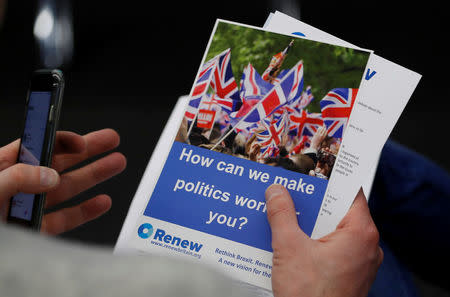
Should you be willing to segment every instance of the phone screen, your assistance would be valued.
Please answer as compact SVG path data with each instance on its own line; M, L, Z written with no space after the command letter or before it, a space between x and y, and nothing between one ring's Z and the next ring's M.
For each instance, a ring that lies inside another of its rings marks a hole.
M47 122L51 101L52 92L44 91L35 91L30 93L25 122L24 132L22 136L20 151L18 162L33 165L40 165L43 148ZM31 221L35 197L35 194L19 193L12 198L10 216L21 219Z

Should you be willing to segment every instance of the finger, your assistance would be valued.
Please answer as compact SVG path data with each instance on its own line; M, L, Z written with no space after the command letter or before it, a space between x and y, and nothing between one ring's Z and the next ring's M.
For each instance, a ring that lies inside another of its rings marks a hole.
M52 167L56 169L59 172L69 168L85 160L113 149L117 147L120 142L120 138L117 132L111 129L104 129L98 131L92 132L84 136L83 137L85 141L86 145L84 150L77 154L62 154L56 155L53 159L53 163Z
M15 164L0 172L0 187L1 191L0 196L0 204L4 202L16 194L21 192L26 193L40 193L45 192L57 186L60 179L58 173L54 170L50 168L39 166L35 166L24 164Z
M5 169L11 166L17 162L18 152L20 141L19 139L16 140L0 148L0 171Z
M292 241L291 234L299 232L303 237L307 237L299 227L294 204L290 195L286 188L278 184L274 184L267 189L265 194L266 196L267 216L272 233L272 245L275 246Z
M73 229L85 223L95 219L108 211L111 207L111 198L107 195L102 194L83 202L76 206L69 208L65 208L46 215L43 218L41 232L47 233L53 235L62 233Z
M56 134L54 149L54 154L70 154L79 153L83 152L86 148L86 142L84 138L80 135L73 132L67 131L57 131Z
M47 194L46 207L50 207L69 199L78 194L118 174L124 170L126 166L126 158L121 153L115 152L83 167L62 175L60 185L57 189Z

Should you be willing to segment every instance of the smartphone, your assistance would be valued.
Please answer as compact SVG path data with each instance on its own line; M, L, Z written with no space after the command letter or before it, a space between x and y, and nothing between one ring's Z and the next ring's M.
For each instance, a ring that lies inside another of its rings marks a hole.
M32 165L47 166L51 166L53 149L56 130L57 130L63 95L64 83L63 73L59 70L54 70L43 69L33 72L31 79L26 101L26 110L17 162ZM9 208L7 220L10 223L18 224L31 229L40 230L45 200L45 193L35 194L23 193L19 193L11 198Z

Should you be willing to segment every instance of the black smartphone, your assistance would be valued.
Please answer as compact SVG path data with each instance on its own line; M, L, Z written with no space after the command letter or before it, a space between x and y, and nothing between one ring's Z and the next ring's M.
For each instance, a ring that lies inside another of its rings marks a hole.
M61 70L51 70L43 69L33 72L31 79L26 101L26 110L17 162L33 165L47 166L51 166L55 134L57 129L62 102L64 86L64 79ZM40 228L45 200L45 193L36 194L20 193L11 198L8 214L7 221L11 223L18 224L31 229L40 230Z

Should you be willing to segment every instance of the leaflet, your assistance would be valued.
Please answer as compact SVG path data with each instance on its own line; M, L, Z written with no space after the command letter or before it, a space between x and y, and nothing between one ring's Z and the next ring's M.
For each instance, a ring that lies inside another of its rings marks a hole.
M319 238L333 231L348 210L361 185L365 185L366 188L371 187L367 177L373 176L376 165L383 146L390 134L419 81L422 76L414 72L374 54L372 54L369 60L359 96L349 121L341 148L340 153L337 158L336 163L339 169L334 171L325 196L312 238ZM269 18L265 25L267 29L282 33L289 33L310 38L315 40L357 48L358 47L277 11Z
M407 101L405 88L401 82L397 94L406 100L402 101L389 94L393 102L383 99L375 104L370 101L372 90L368 81L383 88L388 87L388 83L381 79L384 68L381 62L373 69L373 52L330 40L313 40L313 33L305 38L279 33L293 33L292 29L282 28L278 22L279 14L275 13L266 23L268 30L221 20L217 21L189 96L179 100L154 151L131 205L114 252L151 253L178 256L191 261L210 265L238 280L271 291L272 254L270 228L267 221L264 191L272 183L282 184L288 189L295 203L299 224L305 233L314 238L334 230L336 218L342 218L352 201L344 195L354 191L352 199L366 177L371 175L378 155L389 133ZM399 80L409 71L397 72ZM380 127L379 120L387 121L386 126ZM394 108L393 113L382 108ZM371 145L372 150L364 151Z

